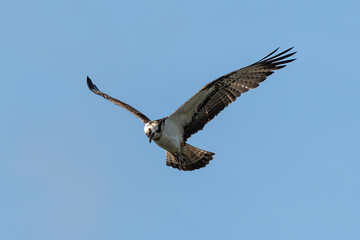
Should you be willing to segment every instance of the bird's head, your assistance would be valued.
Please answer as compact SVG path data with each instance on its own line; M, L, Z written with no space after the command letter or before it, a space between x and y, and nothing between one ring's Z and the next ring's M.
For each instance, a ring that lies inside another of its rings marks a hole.
M155 121L149 121L144 127L144 131L149 140L150 144L153 138L155 140L159 140L160 136L161 136L162 130L161 125L163 125Z

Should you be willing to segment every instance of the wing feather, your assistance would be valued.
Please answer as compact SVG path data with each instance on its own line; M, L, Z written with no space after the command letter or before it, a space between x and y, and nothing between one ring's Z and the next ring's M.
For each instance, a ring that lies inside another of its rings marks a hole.
M131 106L106 94L102 92L94 85L89 77L87 77L87 85L90 90L94 93L98 95L103 97L116 105L121 107L130 112L130 113L134 115L138 118L145 124L151 120L142 113Z
M287 63L294 61L296 59L287 59L297 52L287 53L293 49L293 47L274 55L278 48L257 62L251 65L229 73L207 84L191 98L173 113L169 117L168 119L176 122L183 127L183 136L185 141L193 134L200 130L210 121L226 107L231 103L235 101L237 97L251 89L258 87L260 83L266 79L266 77L274 73L274 71L285 67Z

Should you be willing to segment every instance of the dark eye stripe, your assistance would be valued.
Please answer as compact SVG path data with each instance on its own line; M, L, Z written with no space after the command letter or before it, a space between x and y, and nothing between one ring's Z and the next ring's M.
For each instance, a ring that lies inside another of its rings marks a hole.
M164 123L164 121L163 121L158 125L158 128L157 132L161 132L161 129Z

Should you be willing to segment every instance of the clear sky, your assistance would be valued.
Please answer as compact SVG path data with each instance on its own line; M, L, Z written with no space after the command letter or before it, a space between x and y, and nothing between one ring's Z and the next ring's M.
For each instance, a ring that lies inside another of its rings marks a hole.
M319 240L360 239L360 96L359 46L360 38L360 1L229 1L170 1L166 0L92 1L21 1L2 1L0 5L0 66L1 78L0 111L0 239L32 240L153 239L194 239ZM297 52L296 61L271 76L258 88L243 95L206 126L203 130L188 140L191 145L217 153L206 168L191 172L183 172L165 166L165 151L146 139L142 122L124 110L87 90L86 79L87 74L101 90L136 107L151 119L159 119L171 113L208 82L224 74L257 61L279 46L283 50L293 46Z

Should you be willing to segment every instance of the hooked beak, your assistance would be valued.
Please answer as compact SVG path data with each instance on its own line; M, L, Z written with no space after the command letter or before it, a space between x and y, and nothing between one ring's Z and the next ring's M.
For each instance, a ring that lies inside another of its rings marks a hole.
M149 143L151 143L152 139L154 135L155 134L150 134L149 139Z

